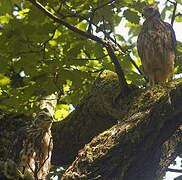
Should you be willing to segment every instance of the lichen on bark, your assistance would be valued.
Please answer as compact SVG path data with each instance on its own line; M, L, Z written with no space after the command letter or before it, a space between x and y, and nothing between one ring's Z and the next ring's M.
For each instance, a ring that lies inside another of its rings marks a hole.
M168 140L173 134L179 125L180 123L182 111L181 105L182 93L182 86L181 84L182 80L174 80L173 82L163 85L158 85L141 90L137 90L134 94L129 97L129 99L124 107L127 109L127 113L118 119L119 123L97 136L81 150L73 163L67 170L62 179L90 179L94 178L103 179L125 179L129 180L136 179L154 179L157 175L156 171L159 167L162 156L162 144ZM124 108L120 113L123 111L126 112Z

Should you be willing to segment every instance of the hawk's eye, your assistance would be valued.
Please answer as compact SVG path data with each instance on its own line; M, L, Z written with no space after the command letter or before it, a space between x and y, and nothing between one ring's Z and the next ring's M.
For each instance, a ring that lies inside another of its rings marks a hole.
M40 115L39 118L40 119L42 120L46 117L44 115Z
M152 8L147 9L151 12L152 10L153 12L153 8Z

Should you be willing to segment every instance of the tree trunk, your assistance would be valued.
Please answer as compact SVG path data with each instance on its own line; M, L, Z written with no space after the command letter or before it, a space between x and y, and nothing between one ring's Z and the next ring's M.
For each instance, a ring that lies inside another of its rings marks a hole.
M165 171L169 163L181 152L182 140L182 134L180 128L182 118L182 80L176 80L162 86L158 85L144 89L139 89L131 85L133 92L127 97L120 97L120 89L116 73L108 71L104 71L97 79L89 93L82 100L76 108L65 120L55 123L52 128L54 142L54 146L52 160L52 164L61 166L70 164L74 160L72 164L65 173L62 179L99 179L146 180L158 179ZM24 115L19 115L12 113L8 113L2 112L0 120L1 124L0 130L0 158L1 162L10 158L16 162L18 158L17 154L21 149L21 143L24 136L23 131L25 125L31 118ZM20 131L16 132L17 128Z

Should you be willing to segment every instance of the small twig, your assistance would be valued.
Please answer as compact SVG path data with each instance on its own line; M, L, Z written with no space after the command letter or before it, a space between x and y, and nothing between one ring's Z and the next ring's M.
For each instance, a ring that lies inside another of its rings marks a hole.
M95 12L94 10L91 14L90 18L87 20L90 20L86 22L89 22L88 29L87 27L87 32L91 34L93 29L92 30L93 21L95 13Z
M176 3L170 0L166 0L169 2L173 4Z
M173 12L171 20L171 25L173 26L176 15L177 3L178 2L174 2L170 0L166 0L169 2L173 4L174 6Z
M98 10L99 9L103 8L103 7L113 3L115 0L111 0L107 2L93 9L92 8L92 12L94 12Z
M123 54L127 55L126 51L123 49L119 43L117 43L115 37L114 39L110 37L107 39L109 39L120 49ZM132 58L129 58L130 61L138 71L141 75L144 75L135 62ZM144 77L145 79L147 78L145 77Z
M108 54L101 57L97 58L76 58L72 60L81 60L85 61L94 60L99 60L104 58L108 56Z
M35 172L34 171L28 162L26 162L28 166L34 175L35 175ZM24 171L23 173L25 173ZM25 167L24 166L24 168L25 168ZM25 172L25 169L24 170Z
M29 51L25 51L14 53L15 56L18 56L24 54L35 54L33 53L37 54L35 53L41 53L42 50L36 50L38 51L31 50ZM12 52L7 52L10 54L12 54Z
M182 13L178 13L174 16L177 17L178 16L182 16Z
M143 75L145 80L147 81L147 79L143 73L139 68L135 62L131 57L130 60L134 66L138 71L141 75Z
M56 27L53 31L52 36L43 43L43 59L45 59L45 51L47 43L54 38L55 33L58 27Z
M15 8L17 8L18 11L21 11L22 10L21 6L20 6L16 3L14 4Z
M106 25L104 16L102 16L103 28L103 32L105 36L104 40L105 38L105 40L109 38L107 37L110 37L110 33L109 35L106 31Z
M182 170L176 169L167 168L167 171L179 173L182 173Z
M90 53L88 53L84 48L83 51L88 58L90 59L91 57Z
M89 70L91 71L87 71L87 73L96 73L103 72L105 70L103 68L98 70L93 71Z
M110 30L109 34L114 33L112 32L113 26L111 22L110 20L109 22ZM115 38L114 37L114 39L115 39Z
M64 96L64 93L63 88L58 85L58 83L59 73L57 72L56 71L53 79L54 84L58 90L58 98L60 99L63 94Z

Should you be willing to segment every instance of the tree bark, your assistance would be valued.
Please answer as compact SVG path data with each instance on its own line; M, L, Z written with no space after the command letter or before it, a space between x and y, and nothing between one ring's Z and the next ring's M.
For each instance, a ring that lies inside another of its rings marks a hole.
M175 157L175 149L177 150L181 145L181 133L175 136L175 132L182 122L182 80L177 80L162 86L158 85L153 87L150 87L142 91L138 89L139 93L131 98L128 112L120 119L118 119L120 122L108 130L107 130L96 137L81 150L75 160L65 173L62 179L100 179L109 180L113 179L132 180L151 180L158 179L162 174L169 164ZM169 144L176 141L176 144L171 145Z
M120 87L118 81L117 75L110 71L104 71L99 75L97 79L94 83L89 93L84 97L76 108L67 118L60 122L54 123L52 130L53 135L55 144L53 152L53 160L54 164L60 165L66 165L72 163L77 154L79 149L83 148L85 144L89 142L92 138L117 123L117 120L121 118L125 112L121 112L122 106L116 106L115 102L120 94ZM122 99L119 104L122 105Z
M180 128L182 117L182 79L176 80L164 85L158 85L144 89L139 89L133 86L129 87L132 89L130 96L120 98L120 89L117 76L114 72L104 71L96 80L90 91L82 100L76 108L65 120L55 123L52 128L54 142L54 146L52 160L52 164L62 166L72 164L65 173L62 179L104 179L141 180L145 179L150 180L158 179L163 174L170 163L177 155L181 153L182 141L182 133ZM5 161L9 158L16 162L18 159L18 153L21 149L21 143L24 136L24 127L27 122L31 122L31 118L21 114L1 112L0 121L1 125L0 130L0 162Z

